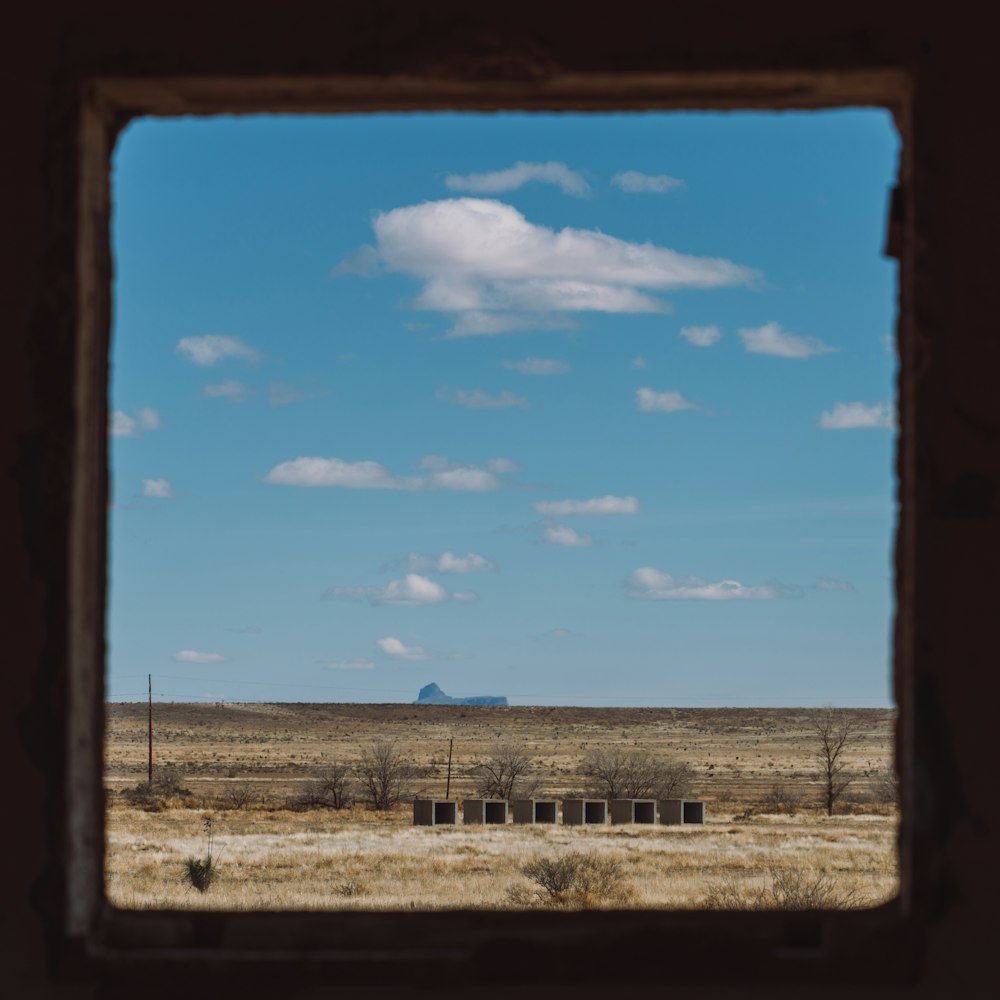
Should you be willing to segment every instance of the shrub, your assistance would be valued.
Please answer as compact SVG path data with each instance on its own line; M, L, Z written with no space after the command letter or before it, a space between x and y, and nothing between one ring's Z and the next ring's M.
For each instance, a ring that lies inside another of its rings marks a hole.
M535 896L543 902L553 905L584 907L598 906L602 903L624 903L634 896L633 888L625 881L624 867L620 859L604 857L594 852L571 852L557 856L539 856L524 866L521 872L539 886ZM508 893L508 900L519 906L524 897L516 891Z
M201 893L207 892L218 877L217 857L213 855L214 823L212 817L208 816L202 821L207 840L206 851L204 858L194 857L189 857L184 861L182 871L182 880Z
M767 871L767 881L763 884L752 882L745 877L731 874L716 882L709 884L703 903L704 908L719 910L781 910L786 911L848 909L862 906L864 902L856 890L841 886L827 873L772 866Z
M357 768L358 775L365 792L368 805L373 809L381 811L389 810L403 798L410 794L410 786L417 773L413 765L401 757L394 742L384 741L375 744L363 754Z
M289 802L289 807L296 810L315 809L323 808L337 810L347 809L353 806L356 800L356 785L353 778L353 772L350 766L335 761L321 773L317 779L307 784L301 793Z
M692 791L693 771L687 763L658 757L645 750L638 749L626 751L620 748L592 751L584 757L583 772L590 781L589 796L610 799L662 799L687 797Z
M802 793L793 786L779 782L772 785L768 792L763 795L760 801L760 810L766 813L794 815L802 805Z
M260 792L255 786L248 782L244 782L227 787L223 794L224 803L229 809L237 810L241 809L260 798Z
M191 797L192 792L183 786L180 772L175 768L166 766L154 770L152 781L144 781L121 793L128 803L150 811L160 811L168 807L170 799Z

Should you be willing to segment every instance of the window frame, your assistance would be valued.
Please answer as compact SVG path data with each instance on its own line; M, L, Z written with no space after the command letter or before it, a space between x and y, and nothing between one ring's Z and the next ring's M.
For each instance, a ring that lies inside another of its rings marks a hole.
M70 557L65 939L88 967L107 968L221 962L236 974L255 977L268 968L303 981L432 981L457 975L482 983L531 977L532 981L661 981L668 966L671 984L903 984L916 976L919 928L913 903L919 873L914 863L914 823L922 793L913 780L916 721L912 715L914 591L912 574L914 538L913 309L914 247L910 141L913 89L908 75L898 70L853 70L840 72L548 74L541 80L460 80L450 76L273 78L94 78L85 83L78 112L76 291L76 436L74 441ZM118 910L106 900L103 883L104 799L102 784L108 477L108 363L112 306L110 163L117 133L134 117L241 113L340 114L404 110L450 111L819 110L848 106L882 107L892 112L902 140L898 183L887 228L887 252L899 260L897 335L901 361L898 379L896 606L893 677L898 711L896 752L904 805L899 835L900 893L882 907L861 912L739 913L670 910L563 913L467 911L276 913Z

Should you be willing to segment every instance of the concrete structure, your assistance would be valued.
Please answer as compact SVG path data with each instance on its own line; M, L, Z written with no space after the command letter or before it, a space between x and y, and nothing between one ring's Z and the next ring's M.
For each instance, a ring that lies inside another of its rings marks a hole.
M507 823L508 813L508 802L503 800L466 799L463 802L463 823L473 825L502 825Z
M413 825L424 825L428 826L445 825L457 825L457 802L453 800L416 799L413 803Z
M513 820L514 824L557 824L558 815L557 800L523 799L521 800L513 800L511 804Z
M564 799L563 804L563 823L567 825L606 824L608 812L606 800L576 799Z
M623 824L655 824L657 815L656 800L650 799L619 799L611 801L611 821L612 825Z
M664 825L705 825L705 805L703 801L697 800L668 799L659 801L660 823Z

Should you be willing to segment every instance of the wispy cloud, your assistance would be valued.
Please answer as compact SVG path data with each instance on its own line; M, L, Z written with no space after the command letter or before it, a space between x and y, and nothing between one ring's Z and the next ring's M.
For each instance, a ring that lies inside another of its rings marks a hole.
M290 405L307 400L313 397L315 393L286 382L275 382L268 385L268 402L271 407L280 407Z
M459 314L451 328L444 335L444 339L458 339L477 336L492 336L515 332L576 329L577 324L568 316L557 314L531 313L495 312L471 310Z
M516 208L493 199L457 198L402 207L377 215L373 223L380 259L387 270L412 275L424 283L414 303L415 308L458 313L483 313L664 312L668 304L650 292L755 284L760 275L756 271L724 259L686 255L649 243L633 243L593 230L566 228L558 231L529 222Z
M174 492L169 480L160 478L147 478L142 480L141 496L147 498L163 499L167 498L171 498L175 496Z
M536 376L550 376L564 374L570 370L569 364L564 361L554 359L534 357L530 357L519 361L502 361L502 366L508 369L516 371L523 375Z
M369 670L375 667L374 661L366 658L353 658L355 659L328 662L325 665L327 669L344 670Z
M221 383L205 385L202 390L202 395L211 398L222 398L234 403L241 403L245 401L249 393L248 387L243 383L234 379L229 379Z
M640 411L649 413L658 412L674 412L692 409L697 409L696 405L687 400L680 392L667 390L663 391L656 391L647 387L636 390L636 405Z
M544 526L544 540L551 544L566 547L591 547L594 543L591 535L578 532L569 526L555 523Z
M477 599L477 595L467 592L458 592L450 594L438 583L416 573L409 573L404 578L391 581L383 587L335 587L328 590L323 594L323 600L364 600L373 605L400 606L425 606L439 604L449 600L465 601Z
M611 495L583 500L538 501L535 505L536 511L540 514L551 517L633 515L639 512L639 501L633 496L622 497Z
M124 411L118 409L112 413L109 422L109 431L112 437L140 437L144 432L158 429L161 425L161 419L159 413L151 407L143 407L136 412L135 416L131 416Z
M176 346L177 352L185 359L202 366L210 366L228 358L256 361L260 359L260 352L237 337L226 335L211 334L181 338Z
M831 411L822 411L818 425L823 429L838 430L863 429L896 429L896 419L894 409L887 403L866 404L862 402L837 402Z
M852 583L824 577L817 580L815 585L818 590L833 592L855 592L855 588Z
M377 640L377 645L383 653L394 658L413 661L421 661L429 658L428 652L418 645L408 646L394 636L388 636Z
M216 663L225 661L226 657L219 653L190 650L180 650L174 654L173 659L178 662L193 663Z
M562 640L574 638L582 638L583 634L567 628L559 627L550 630L546 632L532 635L532 638L538 641Z
M737 331L743 342L745 349L749 352L788 358L801 359L837 351L838 348L833 347L812 336L801 336L784 331L777 322L771 321L758 328L742 328Z
M770 600L789 597L801 597L803 592L801 588L774 582L759 586L747 586L735 580L723 580L716 582L709 582L698 577L676 577L652 567L641 567L632 573L626 585L630 598L653 600L692 600L715 601L744 600Z
M484 467L454 462L442 456L425 455L418 464L418 469L430 474L418 476L399 476L380 463L368 460L350 462L335 458L304 456L281 463L270 470L263 479L267 483L300 487L323 487L357 489L384 489L405 491L448 490L467 492L485 492L498 489L503 485L497 474L517 469L508 459L493 459Z
M494 571L496 568L493 562L478 553L468 552L464 555L458 555L449 551L436 555L411 552L396 563L392 567L415 572L430 572L463 574L479 571Z
M634 368L641 369L646 369L648 366L648 362L646 358L642 356L636 356L631 360L631 364Z
M632 170L616 173L611 181L612 185L627 193L664 193L684 185L683 181L665 174L651 175Z
M527 408L531 405L528 400L510 391L506 390L496 396L479 389L455 389L441 388L437 394L437 399L470 409L486 409Z
M464 175L451 174L446 177L445 184L449 190L462 191L479 194L494 194L518 189L528 183L535 182L555 185L562 189L564 193L580 197L590 194L590 186L581 174L570 169L563 162L551 161L542 163L519 161L511 167L502 170Z
M680 329L680 335L693 345L701 347L709 347L721 340L722 332L718 326L710 325L708 326L688 326Z

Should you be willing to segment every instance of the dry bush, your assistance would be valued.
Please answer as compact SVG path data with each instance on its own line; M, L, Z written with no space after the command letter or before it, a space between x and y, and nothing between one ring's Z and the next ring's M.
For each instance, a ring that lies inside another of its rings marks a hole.
M261 800L261 793L254 785L248 782L242 782L226 788L222 797L225 807L234 810L239 810L253 803Z
M481 798L509 800L516 798L529 798L537 793L539 783L526 777L533 764L532 757L513 744L496 744L491 750L489 755L472 766L470 770L473 778L476 795Z
M792 817L801 808L803 801L802 792L793 786L782 782L776 782L760 799L759 807L761 812L772 814L785 814Z
M179 771L175 768L168 766L154 770L152 781L141 782L132 788L123 791L122 796L129 804L148 811L160 811L168 807L171 799L192 797L192 792L182 785L182 779Z
M390 810L405 797L411 795L411 785L417 774L417 769L400 755L395 743L391 741L382 741L376 743L362 754L357 770L368 804L372 809L380 811Z
M899 784L898 777L893 767L887 766L874 772L872 776L872 794L874 801L883 806L899 806Z
M523 866L522 873L537 884L536 898L551 905L577 907L592 907L607 903L622 904L633 898L634 890L626 881L623 864L619 859L604 857L595 852L572 852L556 856L540 856ZM523 896L515 890L508 893L508 900L518 906L514 897L523 900Z
M334 762L321 772L317 779L311 782L296 796L289 800L288 807L296 811L325 808L339 811L353 807L356 801L357 788L350 765Z
M717 910L780 910L787 911L849 909L865 905L857 890L841 886L827 873L772 866L767 869L767 882L760 884L733 873L708 885L702 903L705 908Z
M588 796L609 799L655 799L684 798L691 793L694 772L687 763L661 758L645 750L608 749L588 752L583 761L583 772L590 781Z

